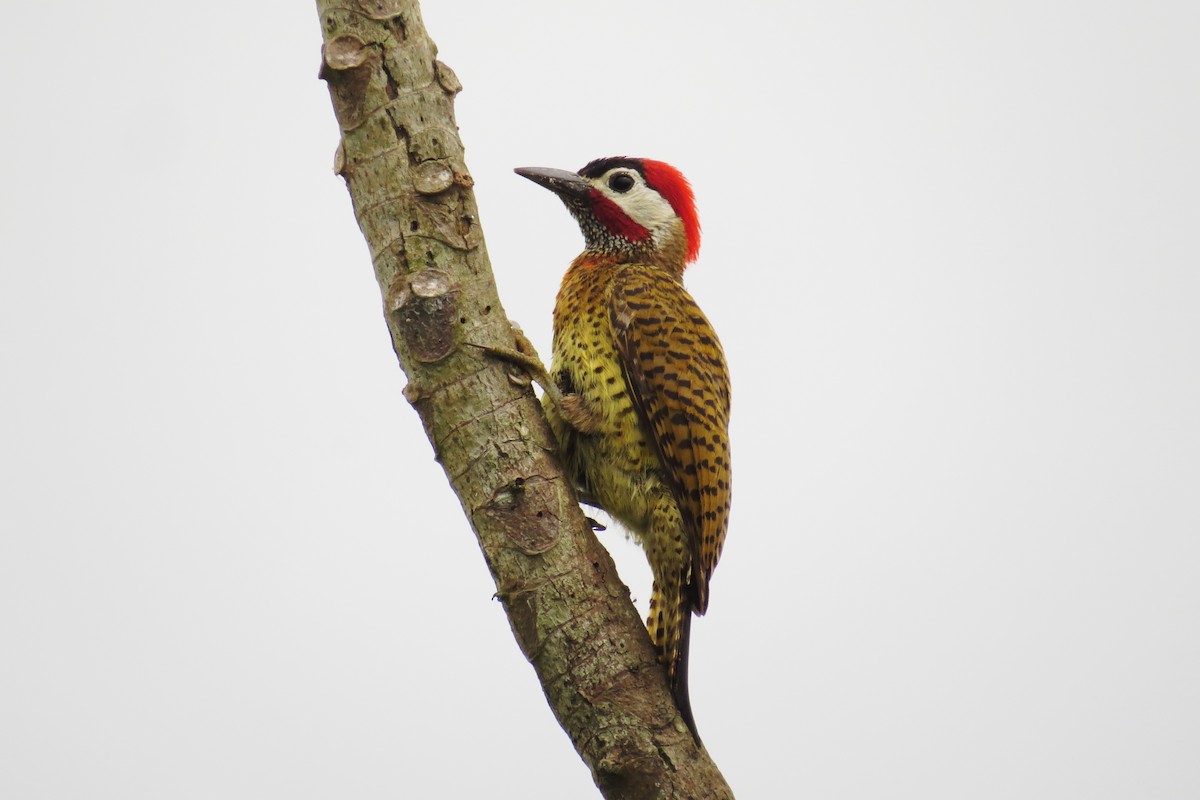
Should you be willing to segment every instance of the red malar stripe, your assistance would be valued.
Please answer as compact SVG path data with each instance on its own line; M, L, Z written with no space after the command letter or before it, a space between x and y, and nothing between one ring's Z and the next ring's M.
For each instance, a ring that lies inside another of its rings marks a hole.
M642 242L650 236L649 230L637 223L631 218L613 202L596 189L592 189L590 194L593 202L593 214L611 232L632 242Z

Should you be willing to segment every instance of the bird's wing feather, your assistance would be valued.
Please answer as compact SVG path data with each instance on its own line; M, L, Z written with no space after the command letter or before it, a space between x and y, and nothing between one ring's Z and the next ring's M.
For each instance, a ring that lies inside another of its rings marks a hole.
M728 524L731 479L728 438L730 382L722 348L709 322L678 280L660 269L632 264L621 269L609 284L609 316L626 382L642 425L650 432L672 492L690 534L694 609L702 614L708 605L708 580L719 557Z

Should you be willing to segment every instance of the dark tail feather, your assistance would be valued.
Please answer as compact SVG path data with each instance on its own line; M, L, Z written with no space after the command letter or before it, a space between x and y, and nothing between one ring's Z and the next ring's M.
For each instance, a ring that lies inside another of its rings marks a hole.
M690 644L690 631L692 616L691 610L685 604L682 617L679 643L674 668L671 672L671 689L678 710L683 720L692 734L697 747L703 747L694 718L691 706L688 685L688 668Z
M688 687L688 669L690 633L693 603L682 583L664 583L656 580L652 588L647 628L664 666L675 703L682 718L699 747L701 743L691 709Z

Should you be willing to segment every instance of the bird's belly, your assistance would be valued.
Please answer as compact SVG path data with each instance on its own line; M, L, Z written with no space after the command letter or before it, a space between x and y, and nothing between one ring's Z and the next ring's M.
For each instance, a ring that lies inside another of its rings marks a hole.
M660 472L657 468L657 455L649 451L644 442L632 441L629 436L602 433L580 438L577 444L579 452L578 459L583 469L585 483L597 504L624 526L631 534L640 539L649 528L651 512L664 487Z
M577 354L569 360L555 361L556 372L565 375L566 390L580 394L587 405L601 414L599 430L591 434L581 434L559 421L554 426L558 434L565 464L590 498L640 540L649 527L651 511L666 490L659 458L652 443L644 433L614 352L600 348L583 357Z

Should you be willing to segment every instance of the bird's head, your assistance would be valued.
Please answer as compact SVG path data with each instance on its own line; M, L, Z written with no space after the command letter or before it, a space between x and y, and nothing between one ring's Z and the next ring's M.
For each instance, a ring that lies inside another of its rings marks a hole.
M594 160L575 173L551 168L517 168L515 172L556 193L579 223L588 250L615 257L622 261L643 258L659 263L678 273L698 255L701 231L690 184L676 168L664 162L640 158L610 157Z

